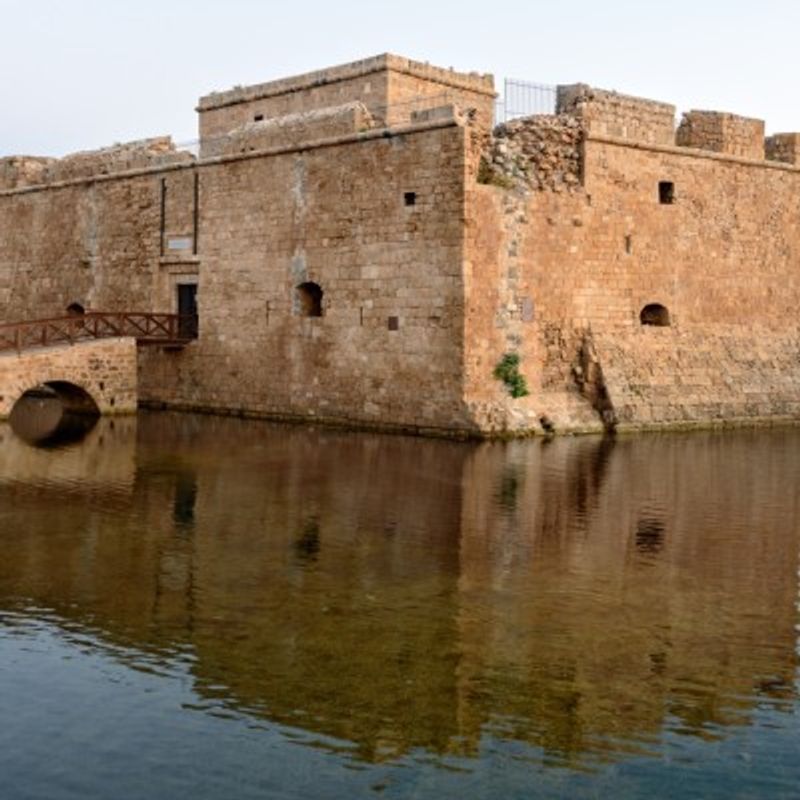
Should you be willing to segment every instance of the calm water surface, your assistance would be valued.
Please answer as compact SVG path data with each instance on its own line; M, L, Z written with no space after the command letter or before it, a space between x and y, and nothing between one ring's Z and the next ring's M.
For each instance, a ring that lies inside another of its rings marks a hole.
M800 798L800 724L798 720L798 575L800 528L800 430L471 444L331 432L185 415L146 414L135 420L100 421L81 442L74 430L65 438L0 425L0 796L5 800L142 800L272 798L649 798Z

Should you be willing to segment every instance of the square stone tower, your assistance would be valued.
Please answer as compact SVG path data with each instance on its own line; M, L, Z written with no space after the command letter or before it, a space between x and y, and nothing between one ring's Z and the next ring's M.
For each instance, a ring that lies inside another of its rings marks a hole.
M465 111L472 110L479 124L488 131L493 123L495 93L493 76L474 73L460 73L390 54L384 54L375 57L275 81L213 93L201 98L198 107L201 145L205 140L218 138L252 123L360 102L383 125L395 126L412 122L415 113L446 105L453 105Z

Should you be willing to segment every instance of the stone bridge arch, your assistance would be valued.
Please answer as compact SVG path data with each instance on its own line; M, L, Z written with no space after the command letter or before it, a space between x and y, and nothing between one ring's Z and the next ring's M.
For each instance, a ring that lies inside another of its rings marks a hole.
M102 414L116 414L135 413L137 405L137 346L133 337L92 341L0 355L0 419L8 419L14 407L23 395L32 390L43 386L54 391L66 409L77 412L98 412Z

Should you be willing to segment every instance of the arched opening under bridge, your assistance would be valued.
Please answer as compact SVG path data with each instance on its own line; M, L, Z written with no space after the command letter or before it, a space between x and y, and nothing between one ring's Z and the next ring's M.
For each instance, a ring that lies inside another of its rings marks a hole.
M81 440L94 428L100 415L98 405L88 392L75 384L65 381L50 381L32 387L23 393L13 406L9 420L13 432L27 443L40 447L61 447Z

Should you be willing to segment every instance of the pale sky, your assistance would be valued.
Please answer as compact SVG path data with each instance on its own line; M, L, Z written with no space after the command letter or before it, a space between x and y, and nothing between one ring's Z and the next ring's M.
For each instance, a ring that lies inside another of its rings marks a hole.
M0 154L57 155L155 135L171 134L178 143L196 138L195 104L200 95L389 52L459 70L493 73L499 90L505 76L549 84L578 82L673 103L682 111L692 108L720 110L766 119L768 132L800 131L800 49L800 0L655 0L576 0L566 3L513 0L409 0L388 3L375 0L304 0L273 2L266 0L0 0Z

